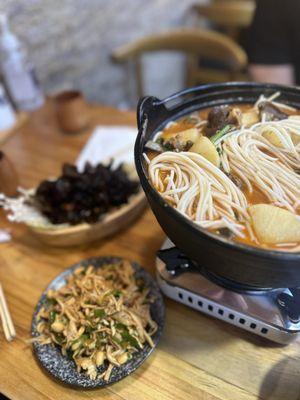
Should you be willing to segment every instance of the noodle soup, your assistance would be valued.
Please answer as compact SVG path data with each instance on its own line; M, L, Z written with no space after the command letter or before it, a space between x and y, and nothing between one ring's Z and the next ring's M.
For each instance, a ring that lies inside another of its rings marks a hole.
M300 116L297 110L279 102L277 98L281 94L277 93L268 98L262 95L254 105L223 105L193 113L179 120L170 123L150 141L146 145L145 160L148 165L148 172L151 183L166 201L178 211L198 225L232 240L259 247L289 251L300 251Z

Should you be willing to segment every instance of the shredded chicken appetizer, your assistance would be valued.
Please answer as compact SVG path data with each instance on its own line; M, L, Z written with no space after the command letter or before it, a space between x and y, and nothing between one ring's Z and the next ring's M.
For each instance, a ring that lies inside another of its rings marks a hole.
M151 336L157 331L157 324L152 319L150 313L150 305L153 300L149 295L149 291L142 280L136 279L134 268L127 260L97 268L92 266L77 268L68 279L66 285L56 291L48 290L46 303L40 310L37 317L38 322L37 330L40 335L35 340L42 344L48 344L52 343L60 347L62 354L74 360L76 364L78 372L83 371L92 379L101 378L109 380L112 370L125 363L132 358L133 353L137 352L147 344L154 346Z

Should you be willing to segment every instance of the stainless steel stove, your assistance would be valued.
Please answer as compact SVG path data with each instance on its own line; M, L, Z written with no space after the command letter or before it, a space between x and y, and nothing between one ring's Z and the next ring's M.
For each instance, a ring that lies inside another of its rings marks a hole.
M300 289L296 288L268 289L262 289L243 287L208 273L204 269L197 267L175 247L170 240L166 239L156 258L157 279L163 293L172 299L204 313L212 316L248 331L267 338L278 343L287 344L296 339L300 334Z

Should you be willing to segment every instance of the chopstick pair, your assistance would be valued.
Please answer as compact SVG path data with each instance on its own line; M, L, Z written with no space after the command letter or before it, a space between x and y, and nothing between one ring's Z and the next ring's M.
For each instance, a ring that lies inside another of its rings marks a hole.
M8 341L12 341L13 339L16 335L15 329L10 315L6 301L2 287L1 283L0 285L0 315L2 323L4 333L5 337Z

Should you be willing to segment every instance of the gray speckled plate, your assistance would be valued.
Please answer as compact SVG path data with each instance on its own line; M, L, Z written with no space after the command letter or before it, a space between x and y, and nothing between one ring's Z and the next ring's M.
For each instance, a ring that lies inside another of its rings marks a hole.
M83 373L78 373L74 362L61 354L60 349L52 344L42 345L37 342L33 342L34 353L41 364L52 376L66 384L83 388L95 388L102 387L117 382L135 371L151 353L154 349L147 344L139 351L133 354L133 358L123 365L114 368L108 382L101 379L92 380ZM158 330L152 337L155 347L158 343L161 336L164 323L164 315L165 313L162 295L155 280L142 268L137 264L133 262L132 264L136 272L136 277L144 281L146 286L150 288L150 293L156 300L151 305L151 315L158 325ZM36 316L46 299L46 294L49 289L56 290L65 285L67 277L78 267L83 266L93 265L98 268L108 263L120 261L120 257L101 257L97 258L91 258L80 262L67 269L55 278L46 289L43 293L37 305L33 316L32 325L32 337L38 336L36 329L37 323ZM102 366L98 368L99 373L103 372L108 366Z

